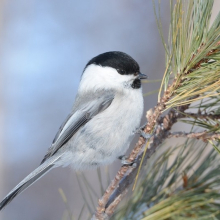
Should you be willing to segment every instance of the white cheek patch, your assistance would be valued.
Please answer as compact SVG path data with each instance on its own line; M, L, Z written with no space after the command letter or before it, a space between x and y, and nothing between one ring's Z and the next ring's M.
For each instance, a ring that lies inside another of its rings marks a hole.
M98 89L120 89L129 87L133 83L132 82L136 77L133 75L122 75L117 72L118 71L113 68L109 67L104 67L93 64L92 64L86 68L82 76L82 78L79 87L79 92L81 91L82 92L86 90L94 90L94 91Z

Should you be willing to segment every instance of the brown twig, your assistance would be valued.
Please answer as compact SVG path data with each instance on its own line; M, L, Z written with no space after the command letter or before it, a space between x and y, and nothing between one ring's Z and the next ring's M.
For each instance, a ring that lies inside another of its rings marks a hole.
M219 141L220 137L220 134L218 133L204 131L202 132L198 132L194 133L194 132L189 133L183 132L175 132L169 133L168 139L169 138L174 137L178 138L179 137L185 137L190 138L199 139L205 142L208 142L210 140L214 140L218 139Z
M210 119L215 120L219 120L220 118L220 114L215 114L217 115L211 114L206 114L208 113L203 114L199 113L187 113L189 112L185 113L179 114L179 118L183 118L190 117L195 119L199 118L197 119L202 119L206 120Z

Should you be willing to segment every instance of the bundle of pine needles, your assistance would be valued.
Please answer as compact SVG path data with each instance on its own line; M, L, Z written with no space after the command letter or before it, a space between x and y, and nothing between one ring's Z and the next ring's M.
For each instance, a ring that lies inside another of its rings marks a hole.
M207 150L207 145L200 142L196 144L195 141L185 141L187 142L174 148L171 146L165 151L158 156L158 154L151 158L148 164L144 170L144 175L141 180L132 196L128 198L125 205L114 215L113 219L118 220L136 220L140 219L149 220L163 220L167 219L174 220L181 220L216 219L220 219L220 205L219 201L220 195L220 175L219 171L220 167L220 162L218 153L213 148Z
M177 0L175 5L172 0L170 1L171 11L171 15L170 30L168 44L165 42L161 27L161 22L158 17L157 22L162 39L163 44L166 52L166 70L164 74L158 98L159 101L163 90L167 91L169 82L174 78L174 79L167 95L169 99L166 103L166 109L192 103L196 101L211 97L219 97L220 81L220 12L212 24L210 23L214 1L212 0L206 1L200 0L192 1L194 0L187 1Z

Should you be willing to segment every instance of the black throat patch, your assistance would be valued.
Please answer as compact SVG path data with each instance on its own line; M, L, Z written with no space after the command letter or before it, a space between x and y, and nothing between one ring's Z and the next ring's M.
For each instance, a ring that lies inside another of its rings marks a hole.
M141 88L141 80L139 79L135 79L131 85L131 86L133 89L137 89Z

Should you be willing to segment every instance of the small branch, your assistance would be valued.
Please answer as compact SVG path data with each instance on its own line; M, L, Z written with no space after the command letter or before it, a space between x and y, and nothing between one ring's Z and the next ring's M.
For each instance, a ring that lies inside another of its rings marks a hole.
M214 114L209 114L205 113L207 114L195 113L187 113L189 112L185 113L179 114L179 118L184 118L189 117L197 119L203 119L207 120L210 119L215 120L219 120L220 118L220 114L212 115Z
M214 140L218 139L219 141L220 137L220 134L218 133L204 131L202 132L195 133L193 132L189 133L181 132L177 132L169 133L168 138L174 137L178 138L179 137L185 137L190 138L199 139L205 142L208 142L210 140Z

